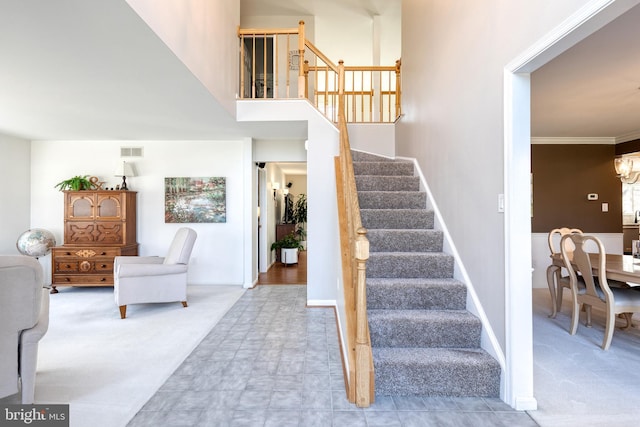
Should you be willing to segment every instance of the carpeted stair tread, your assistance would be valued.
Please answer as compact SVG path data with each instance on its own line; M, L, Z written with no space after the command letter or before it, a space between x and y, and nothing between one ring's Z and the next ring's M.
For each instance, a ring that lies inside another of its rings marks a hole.
M402 175L413 176L414 174L414 166L412 162L400 161L383 161L379 162L354 162L353 165L355 175L373 175L396 176Z
M355 151L351 150L352 162L381 162L383 161L394 162L397 160L390 158L381 156L369 153L359 151Z
M373 348L375 375L376 393L380 395L454 396L499 397L501 367L498 362L482 349L401 348Z
M367 229L367 237L370 243L370 252L377 252L406 251L409 252L442 252L443 233L437 230L421 229Z
M406 191L358 191L358 200L361 209L386 209L390 208L399 209L423 209L426 205L426 192Z
M366 273L368 278L380 277L431 278L449 278L453 277L453 256L440 252L370 252L367 264L367 271Z
M460 310L465 309L467 292L465 284L453 278L442 278L438 279L426 278L367 278L367 309L409 309L418 310L422 309L451 310Z
M355 178L358 191L420 191L420 181L418 176L387 176L365 175L357 175Z
M368 317L372 347L430 347L453 348L471 348L480 346L481 321L466 310L396 310L392 309L376 310L368 310Z
M361 214L363 226L368 229L433 229L434 225L434 211L425 209L367 209L361 207Z

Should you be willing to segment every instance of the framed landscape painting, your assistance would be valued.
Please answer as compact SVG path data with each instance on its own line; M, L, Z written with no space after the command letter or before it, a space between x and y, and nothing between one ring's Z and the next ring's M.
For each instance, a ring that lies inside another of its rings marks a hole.
M165 177L165 223L226 223L226 177Z

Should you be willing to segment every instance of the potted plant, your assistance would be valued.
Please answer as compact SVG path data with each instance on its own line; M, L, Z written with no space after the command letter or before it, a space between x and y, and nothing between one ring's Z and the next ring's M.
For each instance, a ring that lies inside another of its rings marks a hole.
M89 178L89 174L84 176L75 176L66 180L64 180L55 185L54 188L58 188L60 191L69 190L77 191L82 190L88 190L91 188L92 184Z
M295 232L291 232L283 237L279 240L272 243L271 250L276 250L280 249L281 253L280 259L282 263L287 264L294 264L298 262L298 250L302 248L299 238Z
M307 220L307 201L306 194L300 193L294 205L293 212L293 220L296 225L296 230L295 230L302 247L302 250L306 250L306 227L305 227Z

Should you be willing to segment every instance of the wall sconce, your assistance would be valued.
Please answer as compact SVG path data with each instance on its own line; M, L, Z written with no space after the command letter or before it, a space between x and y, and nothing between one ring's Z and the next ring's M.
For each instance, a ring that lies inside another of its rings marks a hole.
M618 157L614 159L614 164L617 176L623 183L632 184L636 183L640 177L640 171L633 171L634 163L632 159L622 157Z
M125 161L121 161L123 162L119 163L114 173L114 176L122 177L122 183L120 187L121 190L128 190L126 179L127 176L135 178L136 174L133 168L133 163L128 163Z
M280 183L276 182L275 182L273 183L272 184L272 188L274 193L273 194L274 199L276 198L277 192L280 188Z

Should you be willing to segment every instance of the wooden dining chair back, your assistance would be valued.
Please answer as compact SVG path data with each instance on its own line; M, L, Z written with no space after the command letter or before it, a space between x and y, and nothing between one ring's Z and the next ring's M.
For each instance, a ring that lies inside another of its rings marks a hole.
M603 350L608 350L611 343L617 314L640 312L640 292L630 288L621 288L611 287L607 278L606 267L606 253L603 243L595 236L580 234L567 234L561 238L561 253L569 274L573 305L572 310L572 317L570 333L576 335L580 311L584 305L586 316L586 326L591 327L591 321L592 307L604 311L605 315L605 329L603 341L601 346ZM591 242L596 245L597 264L593 265L589 253L585 248ZM575 248L572 253L567 249L565 243L567 239L571 241ZM581 280L584 284L584 289L578 290L578 273L582 276ZM626 320L630 322L630 316Z
M552 263L547 269L547 281L551 296L551 303L552 311L549 317L554 318L561 309L563 298L563 291L570 288L569 275L563 275L563 268ZM551 230L548 235L548 243L551 256L561 253L560 243L563 236L570 234L583 234L582 230L575 228L562 227ZM573 251L573 245L570 240L566 240L567 250Z

